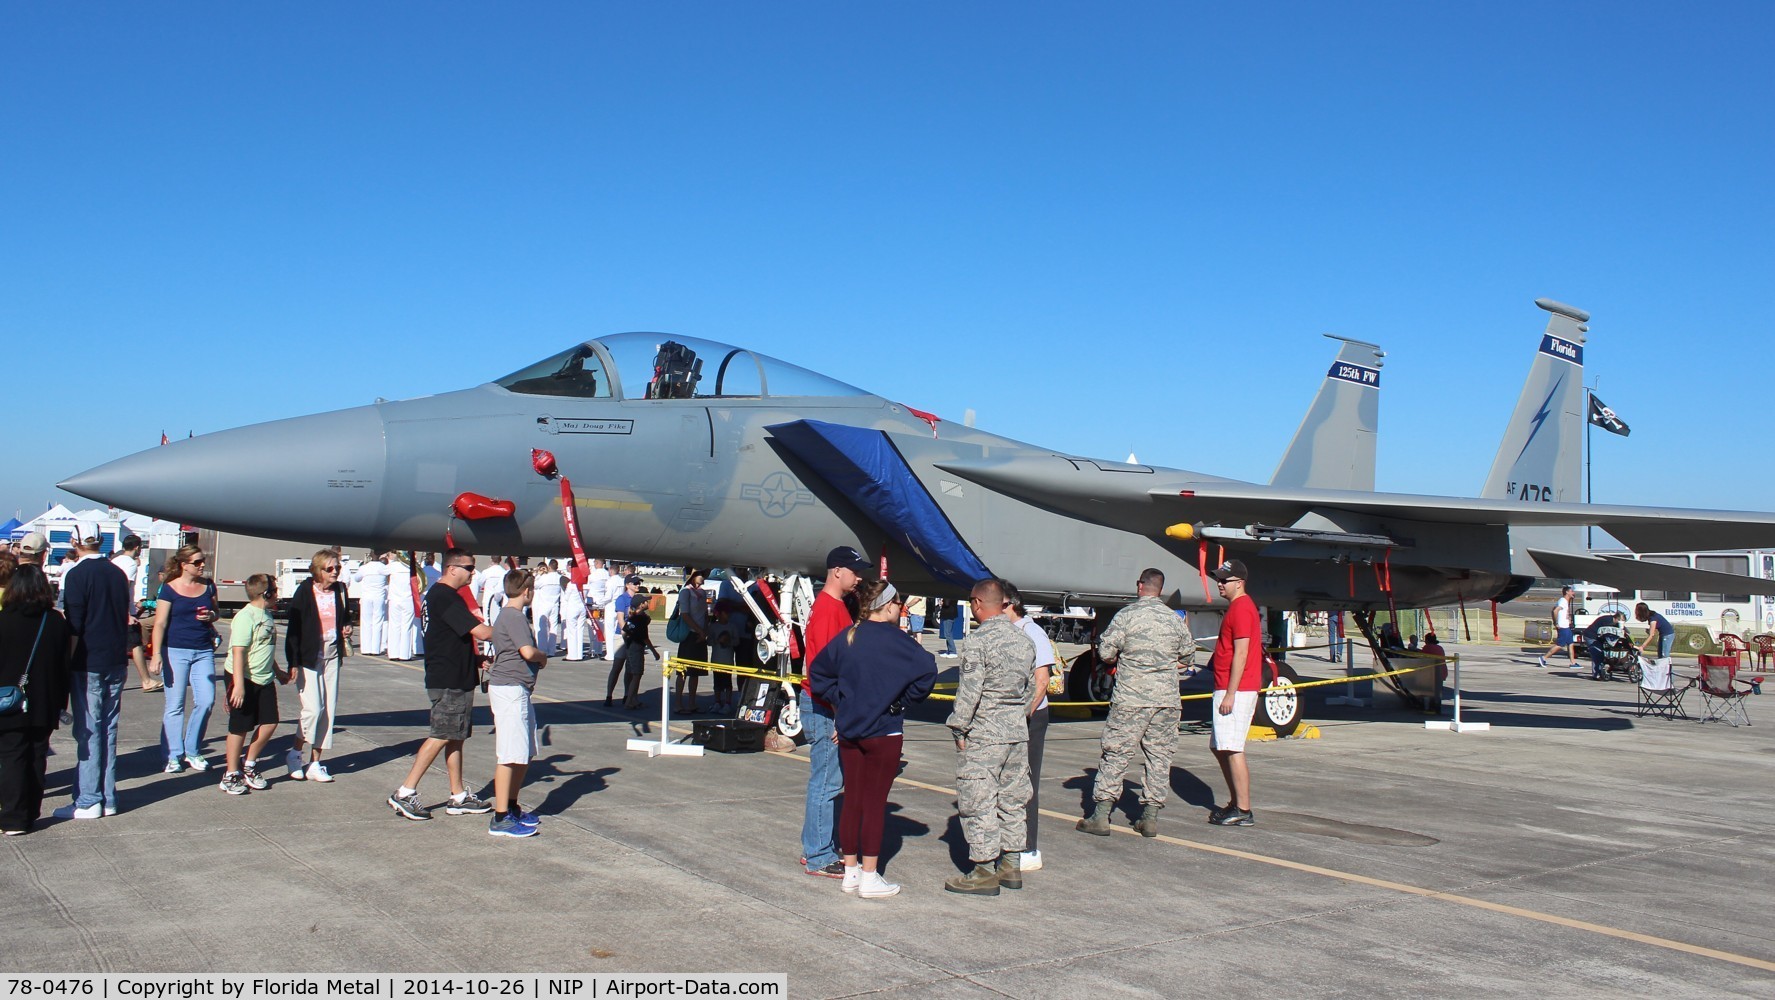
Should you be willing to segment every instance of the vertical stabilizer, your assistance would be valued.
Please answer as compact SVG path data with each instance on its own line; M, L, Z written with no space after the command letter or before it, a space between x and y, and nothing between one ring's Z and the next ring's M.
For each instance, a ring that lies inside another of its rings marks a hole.
M1551 314L1524 386L1481 494L1481 498L1537 502L1583 503L1581 489L1581 436L1584 423L1583 353L1589 313L1545 298L1536 300L1536 305ZM1512 547L1519 555L1528 546L1576 553L1586 550L1582 527L1538 528L1512 528Z
M1343 344L1318 393L1272 478L1271 486L1374 491L1379 407L1380 371L1385 353L1373 344L1328 334L1324 335Z

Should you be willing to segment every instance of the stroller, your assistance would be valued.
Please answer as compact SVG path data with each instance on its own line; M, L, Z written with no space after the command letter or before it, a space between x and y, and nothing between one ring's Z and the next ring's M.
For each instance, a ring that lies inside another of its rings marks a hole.
M1587 645L1593 664L1592 680L1612 680L1619 679L1638 684L1642 678L1641 662L1637 649L1627 636L1618 631L1605 628L1600 630L1596 640Z

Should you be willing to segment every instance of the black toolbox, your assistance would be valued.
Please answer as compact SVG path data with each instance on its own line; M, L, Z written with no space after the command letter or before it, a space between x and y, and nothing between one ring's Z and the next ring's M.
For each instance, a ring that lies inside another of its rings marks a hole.
M764 749L765 734L771 727L767 725L727 719L711 720L694 720L691 741L714 752L731 753L743 753L760 752Z

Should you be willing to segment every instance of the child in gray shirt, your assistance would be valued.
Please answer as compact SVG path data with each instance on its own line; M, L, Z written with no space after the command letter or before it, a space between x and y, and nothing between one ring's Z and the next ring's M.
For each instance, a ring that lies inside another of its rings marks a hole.
M537 753L538 741L532 698L537 674L547 663L547 658L536 646L535 635L524 613L534 597L534 578L528 570L519 569L508 574L504 580L505 600L493 624L494 657L490 666L488 696L495 720L497 763L494 786L494 815L489 825L490 836L527 837L535 835L540 821L518 803L516 797L529 763Z

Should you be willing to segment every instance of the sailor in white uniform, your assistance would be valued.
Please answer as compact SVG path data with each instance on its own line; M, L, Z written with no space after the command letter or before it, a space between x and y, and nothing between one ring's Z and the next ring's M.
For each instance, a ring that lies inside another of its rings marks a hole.
M535 576L532 611L535 636L538 648L551 657L561 655L562 616L560 605L563 581L557 560L546 560L539 565Z
M417 626L411 572L404 558L396 555L388 564L388 590L387 657L397 660L412 660L416 654Z
M388 586L389 568L386 563L387 553L375 552L358 569L353 579L356 584L359 603L359 617L360 653L381 656L386 647L386 621L388 613Z

